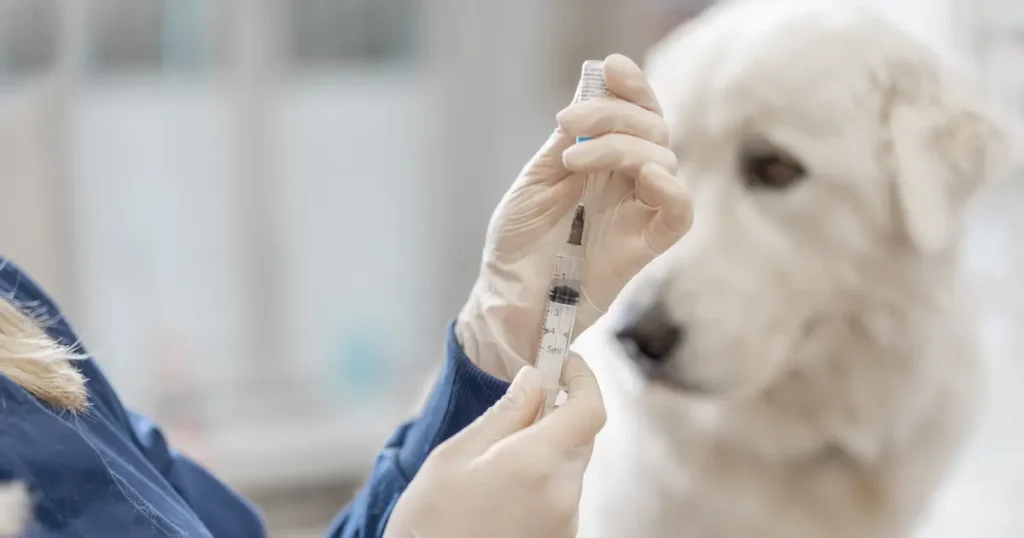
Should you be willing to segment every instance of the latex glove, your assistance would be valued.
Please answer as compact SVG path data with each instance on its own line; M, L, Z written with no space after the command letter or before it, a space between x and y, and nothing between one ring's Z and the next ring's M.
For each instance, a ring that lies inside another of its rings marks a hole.
M606 87L614 95L571 105L558 114L558 128L521 173L494 211L489 225L480 273L472 292L457 321L456 334L468 357L489 374L506 379L535 360L555 255L568 236L569 220L580 199L588 174L582 294L574 327L574 337L595 322L607 309L626 283L642 268L677 241L691 226L692 214L688 191L677 175L678 161L668 146L669 131L657 101L640 68L625 56L611 55L605 60L603 70ZM593 137L576 145L576 136Z
M584 472L589 462L595 437L604 425L605 413L597 382L583 360L571 353L563 370L563 382L567 389L568 399L543 420L532 424L544 400L541 375L531 367L522 369L503 398L478 420L434 450L396 504L383 535L387 538L575 538L577 529L577 514Z

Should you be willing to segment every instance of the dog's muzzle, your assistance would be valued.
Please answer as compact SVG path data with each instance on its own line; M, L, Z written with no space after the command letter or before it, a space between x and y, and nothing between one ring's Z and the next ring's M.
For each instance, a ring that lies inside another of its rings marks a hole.
M686 334L685 327L674 321L660 301L655 300L645 305L628 309L615 332L616 337L632 360L647 374L652 377L663 377L663 372L672 355L685 346Z

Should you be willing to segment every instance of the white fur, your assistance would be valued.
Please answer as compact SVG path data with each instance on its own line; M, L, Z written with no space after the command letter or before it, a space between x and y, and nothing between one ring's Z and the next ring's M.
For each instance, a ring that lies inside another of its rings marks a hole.
M28 492L23 483L15 482L0 483L0 537L7 538L14 538L23 532L30 517L31 506Z
M601 380L609 415L587 476L581 508L581 538L900 538L908 536L971 426L979 370L972 317L960 291L958 263L962 210L970 195L994 175L1005 146L1003 135L940 57L870 12L821 1L756 0L720 6L670 35L652 51L646 69L663 106L695 205L695 227L681 242L632 281L617 309L661 301L688 333L687 343L670 358L671 378L707 391L701 396L643 379L607 333L616 322L614 311L576 343ZM746 186L737 167L744 146L767 142L785 149L807 166L809 176L788 191L759 192Z

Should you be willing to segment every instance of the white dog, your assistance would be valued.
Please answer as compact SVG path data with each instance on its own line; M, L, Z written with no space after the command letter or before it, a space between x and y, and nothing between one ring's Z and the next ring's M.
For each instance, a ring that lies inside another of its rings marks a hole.
M30 518L31 506L28 492L23 483L9 482L0 483L0 537L15 537L21 534Z
M630 284L617 308L576 344L601 381L610 417L587 475L581 510L580 538L900 538L909 536L970 427L979 366L973 340L973 320L960 293L958 258L962 210L970 195L995 175L1006 145L1002 132L934 52L868 11L819 1L757 1L720 5L670 35L651 52L646 70L668 118L685 179L693 191L696 221L692 232Z

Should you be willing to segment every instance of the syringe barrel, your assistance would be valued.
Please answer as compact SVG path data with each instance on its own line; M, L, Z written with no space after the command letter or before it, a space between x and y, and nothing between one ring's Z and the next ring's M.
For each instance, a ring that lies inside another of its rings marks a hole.
M611 95L605 84L603 70L604 62L600 60L586 60L583 64L582 71L578 86L573 102L578 103L590 100L595 98L606 97ZM577 143L590 139L589 137L577 137Z
M549 293L549 300L555 301L561 304L570 304L574 307L578 302L581 289L582 249L573 245L565 244L556 256Z
M549 293L542 334L538 346L536 365L544 381L545 402L539 418L544 416L552 410L559 390L562 368L575 334L574 321L582 290L581 275L584 252L585 212L582 200L575 213L567 242L563 244L556 258ZM597 60L589 60L583 63L581 77L573 102L577 103L611 95L605 86L603 70L604 62ZM576 143L586 141L586 137L577 137Z

